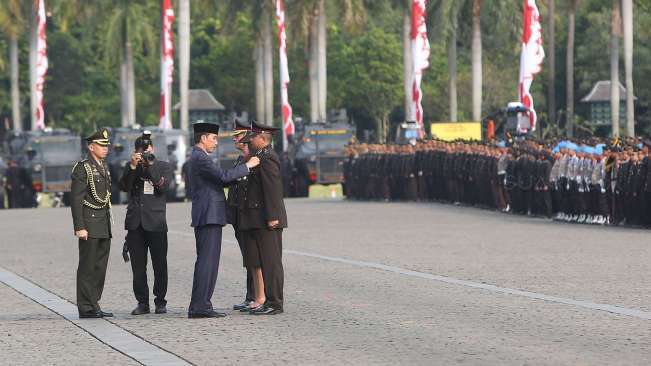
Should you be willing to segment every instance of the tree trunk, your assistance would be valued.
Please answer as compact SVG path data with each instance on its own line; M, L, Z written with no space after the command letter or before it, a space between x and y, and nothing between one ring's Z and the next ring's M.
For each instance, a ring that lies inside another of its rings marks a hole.
M413 108L412 96L413 70L413 57L411 47L411 21L410 12L406 11L404 16L403 23L403 84L405 97L404 101L405 115L405 121L415 121L415 112Z
M261 33L256 42L254 51L255 71L255 84L256 106L256 119L261 122L265 117L265 96L264 89L265 85L264 80L264 69L263 65L264 61L263 50L263 43Z
M318 104L319 120L326 121L327 115L326 111L327 105L327 53L326 55L327 47L327 34L326 25L327 21L325 9L325 0L319 0L318 35Z
M576 4L574 3L570 5L568 17L568 34L567 47L566 70L566 102L567 106L566 115L566 133L568 137L574 137L574 47L575 25L575 18Z
M19 73L18 42L16 34L10 37L10 69L11 91L12 118L14 131L22 131L22 123L20 109Z
M454 17L448 47L448 58L449 80L449 117L451 122L457 122L458 119L457 114L458 110L457 91L457 21L456 16Z
M634 101L633 68L633 4L632 0L623 0L622 5L624 44L624 54L626 81L626 130L627 136L635 136Z
M482 103L482 51L481 28L481 0L473 0L472 39L472 84L473 88L472 93L473 112L472 116L474 121L481 121Z
M611 87L610 94L612 134L613 137L619 137L620 125L620 118L619 113L620 109L619 68L619 39L621 36L621 15L620 0L612 0L612 6L611 29L610 52L610 69Z
M310 27L309 66L309 82L310 104L310 122L314 122L318 121L319 114L318 111L318 41L318 14L315 14L315 16L312 20Z
M265 113L265 117L263 123L269 126L273 126L274 117L273 110L274 112L273 93L274 88L273 83L273 49L271 23L271 15L265 12L263 24L264 24L263 38L264 46L263 51L264 49L264 71Z
M188 131L189 127L189 116L188 108L189 86L190 64L190 46L191 42L190 31L190 0L179 0L179 75L180 97L180 126L181 130Z
M126 46L124 52L120 66L120 88L121 110L121 123L122 127L129 127L128 96L128 92L129 88L127 67L126 56Z
M30 16L29 55L29 64L30 86L30 114L31 130L36 130L36 113L37 107L36 93L37 71L36 69L37 55L38 27L37 14L37 2L32 1Z
M126 43L126 62L127 84L128 90L127 97L128 115L128 125L131 126L136 123L136 108L135 85L134 65L133 60L133 51L130 43Z
M548 49L546 50L548 69L548 116L550 126L557 123L556 110L556 100L555 77L556 73L555 68L555 0L548 0Z

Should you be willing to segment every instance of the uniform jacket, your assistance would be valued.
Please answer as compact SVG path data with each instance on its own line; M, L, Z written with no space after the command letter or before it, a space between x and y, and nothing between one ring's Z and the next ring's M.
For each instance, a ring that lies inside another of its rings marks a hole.
M107 165L103 162L99 163L90 156L87 158L77 163L73 168L71 176L72 181L71 188L71 210L74 230L77 231L84 229L88 231L88 237L93 238L111 238L110 205L111 179Z
M155 161L153 165L148 167L144 167L139 163L135 169L130 169L130 163L126 163L121 178L119 182L121 191L129 193L127 211L125 219L125 230L136 230L141 224L144 231L167 232L166 213L166 202L167 190L172 179L172 167L168 162L162 161ZM145 194L145 180L153 187L153 194Z
M246 192L246 187L248 183L248 177L243 177L238 179L233 183L229 187L226 205L226 215L227 223L231 224L236 230L238 229L237 220L237 213L239 206L239 202L238 197ZM239 156L236 162L235 161L234 167L245 164L243 156Z
M192 219L191 226L195 227L213 224L222 225L226 225L225 200L225 195L223 189L225 185L247 175L249 171L246 165L241 165L229 170L224 170L215 165L209 155L201 149L195 146L192 150L189 169L192 197ZM282 188L282 181L279 183Z
M283 200L282 181L280 174L280 165L278 157L271 147L267 146L254 154L261 159L261 164L253 169L247 179L248 181L245 192L238 191L238 200L240 200L238 215L238 220L239 230L267 229L267 221L279 220L278 228L287 228L287 219L286 212Z

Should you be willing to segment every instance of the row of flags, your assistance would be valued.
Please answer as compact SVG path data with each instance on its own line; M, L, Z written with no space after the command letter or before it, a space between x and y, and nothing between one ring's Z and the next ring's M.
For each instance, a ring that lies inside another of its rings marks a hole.
M523 17L522 48L520 63L519 92L520 102L529 109L530 124L531 130L535 130L537 119L530 90L535 75L541 71L541 66L545 55L542 45L542 30L539 13L535 0L524 0ZM425 134L423 118L421 81L424 70L429 67L430 46L427 35L426 18L427 0L411 0L411 23L410 42L413 64L411 79L412 89L412 107L415 112L415 118L420 127L421 138ZM163 0L161 19L161 73L160 116L159 127L165 129L172 128L171 115L171 86L173 81L174 61L174 48L173 25L175 17L171 0ZM288 86L290 81L286 49L285 8L284 0L275 0L278 33L281 104L283 128L283 146L287 146L287 140L295 131L288 95ZM45 125L44 120L43 93L45 77L48 67L46 35L46 18L44 0L38 0L37 18L38 22L38 30L35 91L36 97L36 104L33 116L36 129L43 129Z

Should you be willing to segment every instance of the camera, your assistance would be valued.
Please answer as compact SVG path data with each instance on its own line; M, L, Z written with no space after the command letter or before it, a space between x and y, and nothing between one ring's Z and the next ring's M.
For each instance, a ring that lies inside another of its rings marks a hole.
M142 158L144 162L149 163L153 162L155 159L155 155L150 152L145 152L151 145L152 147L151 133L149 130L145 130L141 136L136 139L135 143L135 147L136 151L142 152Z
M142 155L143 160L144 160L149 163L153 162L155 160L155 156L153 153L147 152L143 152Z

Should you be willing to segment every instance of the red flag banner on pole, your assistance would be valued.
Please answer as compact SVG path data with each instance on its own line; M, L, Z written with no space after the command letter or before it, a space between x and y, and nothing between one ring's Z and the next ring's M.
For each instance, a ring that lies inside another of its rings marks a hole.
M278 27L279 53L280 81L281 103L283 127L283 148L286 152L287 147L288 136L294 135L295 127L292 118L292 109L288 97L288 85L290 81L286 49L285 11L284 0L276 0L276 18Z
M411 47L413 62L412 89L412 96L413 108L416 120L420 127L420 137L425 136L422 105L422 91L421 87L422 73L429 65L430 46L427 35L427 31L425 19L425 12L427 4L427 0L413 0L411 12Z
M530 88L536 74L540 72L545 55L542 43L542 29L540 21L540 15L535 0L524 0L523 13L523 21L522 48L520 64L519 85L519 94L520 102L530 110L529 115L531 132L536 129L537 117L534 107L533 98L530 92Z
M168 129L172 128L171 115L171 86L173 81L174 63L173 25L175 16L170 0L163 0L162 14L161 55L161 83L160 106L160 118L159 127L163 129Z
M46 17L44 4L44 0L39 0L38 5L37 17L38 33L37 43L36 76L35 90L36 100L36 109L34 112L34 119L35 129L39 130L45 128L44 115L43 92L44 90L45 78L48 68L47 46L46 39Z

